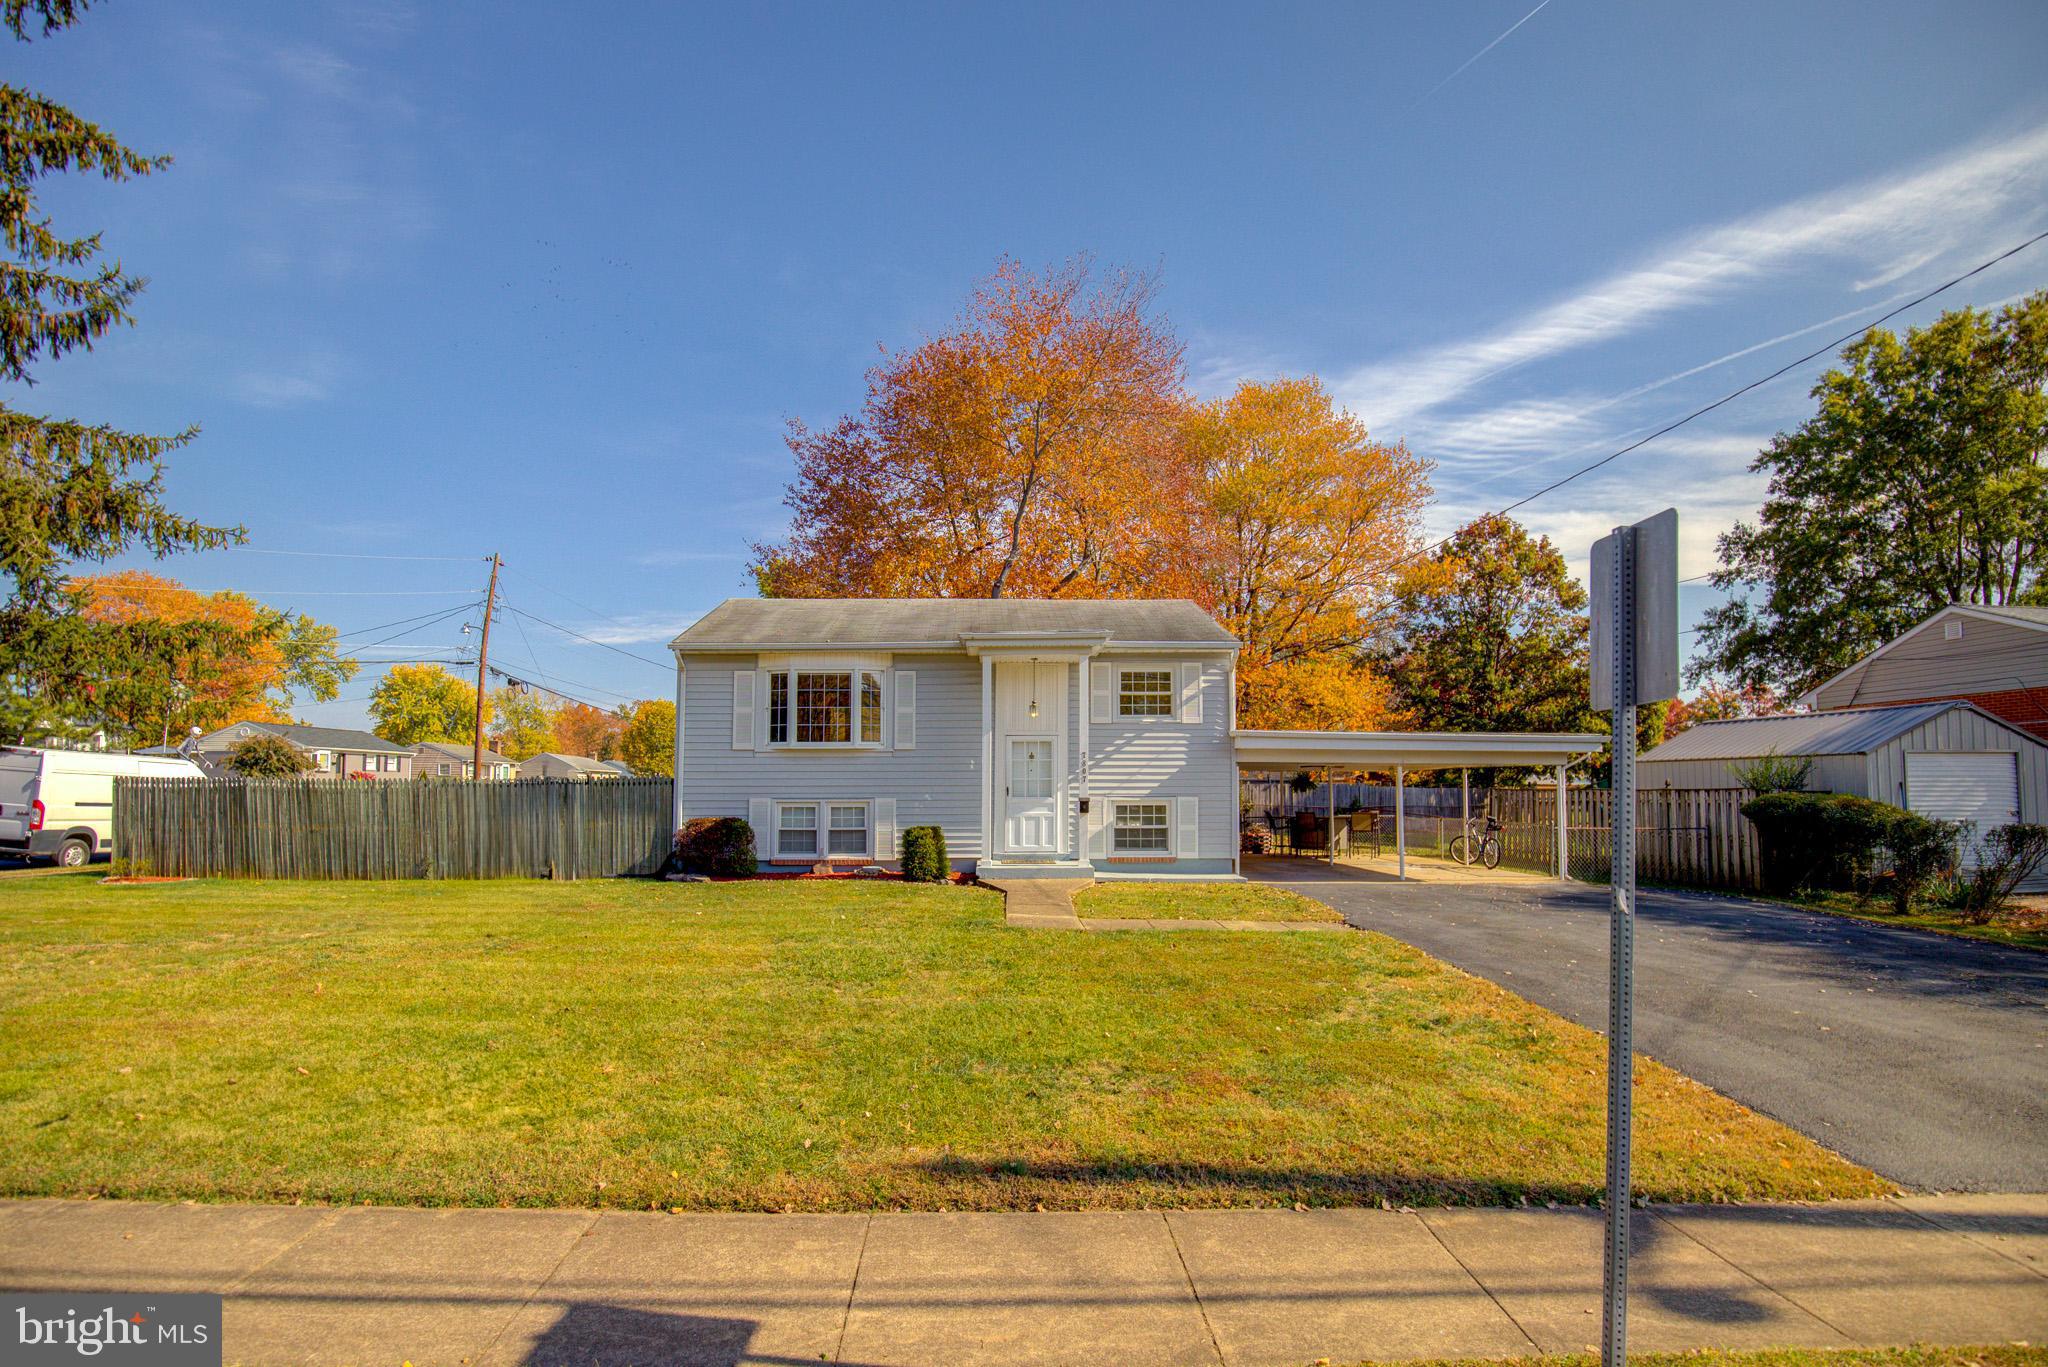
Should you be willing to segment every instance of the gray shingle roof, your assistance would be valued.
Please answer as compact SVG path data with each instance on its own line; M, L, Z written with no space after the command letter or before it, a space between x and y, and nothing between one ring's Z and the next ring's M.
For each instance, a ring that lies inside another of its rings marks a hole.
M343 750L405 755L414 753L415 746L397 744L362 730L252 721L235 723L205 738L207 742L218 741L223 745L229 745L239 738L238 732L245 728L282 737L307 750Z
M1007 633L1104 632L1112 643L1167 643L1228 648L1236 640L1195 603L1185 600L882 599L727 599L672 641L672 649L700 651L728 647L754 649L787 646L957 646L963 636Z
M529 758L533 760L552 759L559 761L580 772L589 772L608 769L607 763L590 757L565 754L558 752L542 752Z
M439 756L469 762L473 754L473 747L467 743L421 742L417 749L423 755L430 753ZM506 756L487 748L482 752L485 763L513 763Z
M1955 700L1887 707L1858 708L1774 717L1705 722L1694 726L1640 756L1641 761L1752 759L1768 754L1799 756L1867 753L1948 710L1969 705Z
M1971 604L1965 605L1970 611L2006 617L2035 624L2048 625L2048 607L2006 605L1996 606Z

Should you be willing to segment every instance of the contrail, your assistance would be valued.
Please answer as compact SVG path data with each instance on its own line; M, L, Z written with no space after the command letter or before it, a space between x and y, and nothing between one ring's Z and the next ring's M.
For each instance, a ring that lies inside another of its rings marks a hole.
M1542 0L1513 25L1499 35L1448 75L1416 102L1417 106L1424 103L1507 38L1547 6L1550 0Z

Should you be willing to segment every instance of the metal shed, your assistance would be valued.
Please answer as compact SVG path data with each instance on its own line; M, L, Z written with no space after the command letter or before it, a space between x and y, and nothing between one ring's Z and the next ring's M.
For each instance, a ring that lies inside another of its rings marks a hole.
M1749 761L1773 754L1814 760L1809 788L1873 798L1944 819L1975 822L1980 830L2013 821L2048 823L2048 744L1965 701L1943 701L1700 723L1641 756L1637 770L1642 788L1720 788L1744 786L1737 770Z

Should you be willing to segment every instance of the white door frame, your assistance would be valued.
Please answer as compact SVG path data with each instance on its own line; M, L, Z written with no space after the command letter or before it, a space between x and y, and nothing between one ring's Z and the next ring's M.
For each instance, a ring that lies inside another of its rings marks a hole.
M987 847L998 861L1008 856L1063 859L1071 856L1068 694L1076 664L1071 658L1038 658L1000 658L993 661L990 673L991 761L991 804ZM1036 738L1051 740L1054 783L1053 808L1054 844L1051 850L1016 851L1009 849L1007 795L1011 740ZM1038 700L1040 716L1030 719L1021 711L1028 697L1012 696L1021 687ZM1049 677L1049 693L1036 693L1034 674L1043 669Z

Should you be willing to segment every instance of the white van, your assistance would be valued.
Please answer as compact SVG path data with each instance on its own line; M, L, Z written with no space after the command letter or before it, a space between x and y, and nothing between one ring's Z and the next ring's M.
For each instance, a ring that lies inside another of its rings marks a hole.
M11 747L0 747L0 857L49 858L64 866L83 866L97 853L111 853L114 847L113 810L113 781L116 776L196 778L205 776L199 766L183 758Z

